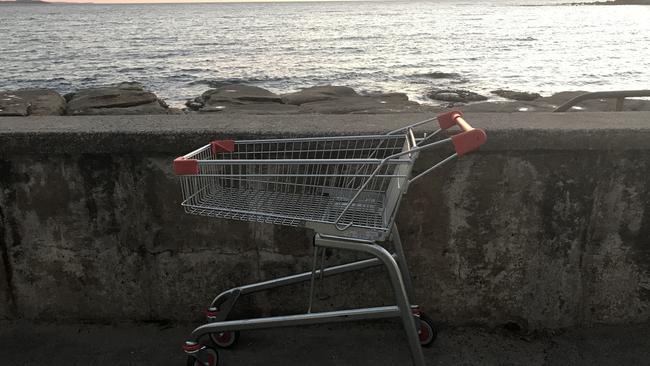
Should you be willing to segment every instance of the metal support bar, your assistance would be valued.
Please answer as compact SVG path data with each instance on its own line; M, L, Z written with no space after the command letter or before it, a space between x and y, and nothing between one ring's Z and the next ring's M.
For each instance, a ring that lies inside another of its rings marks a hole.
M316 276L316 267L318 255L319 248L318 247L314 245L314 248L313 263L310 281L309 302L307 313L311 313L312 308L314 291L314 287Z
M457 157L458 155L457 153L453 153L453 154L429 168L423 172L412 178L408 181L409 185L418 179L422 177L436 169L447 163Z
M399 267L407 294L410 301L413 304L415 296L411 277L409 272L403 247L397 226L394 222L393 224L392 231L392 240L395 250L395 257Z
M582 101L594 99L604 99L617 98L616 110L621 111L623 107L623 99L630 97L650 97L650 90L626 90L622 91L611 91L587 93L575 97L555 109L553 112L565 112Z
M298 274L261 282L242 286L225 291L220 294L212 301L211 306L218 306L223 303L236 291L238 296L267 290L280 287L296 284L310 280L312 275L311 271ZM358 261L336 266L329 267L322 270L322 275L326 277L341 274L348 272L374 267L383 264L377 257L364 260ZM314 275L321 276L321 270L317 269Z
M425 366L424 356L422 351L416 326L416 322L411 311L411 307L399 267L394 257L384 248L376 244L367 244L357 241L346 241L316 234L315 245L337 249L349 250L367 253L380 259L387 269L395 295L396 302L408 340L414 366Z
M312 271L285 277L240 287L242 294L247 294L255 292L267 290L273 288L304 282L311 279ZM323 276L331 276L381 265L381 262L375 258L354 262L327 268L323 270ZM320 276L320 270L316 268L315 275Z
M226 331L261 329L325 323L337 321L352 321L370 319L378 319L396 317L400 317L400 309L396 306L384 306L371 308L304 314L263 318L255 319L235 320L206 324L195 329L190 336L194 339L198 339L202 336L209 333L220 333Z

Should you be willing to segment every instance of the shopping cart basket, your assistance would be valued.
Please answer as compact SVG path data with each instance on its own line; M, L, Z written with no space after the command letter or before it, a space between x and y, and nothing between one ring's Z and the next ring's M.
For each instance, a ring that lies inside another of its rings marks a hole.
M214 366L218 364L218 354L215 348L200 341L207 334L214 345L225 348L236 343L240 330L245 330L341 321L401 317L415 366L425 365L421 345L432 344L436 334L432 323L413 302L413 290L395 218L402 197L411 183L457 157L473 151L486 141L484 130L472 128L463 118L462 113L454 111L392 131L384 135L349 136L234 141L230 140L215 141L173 161L174 172L180 177L183 197L182 205L187 213L212 217L310 228L314 230L314 259L312 271L230 289L219 294L208 307L207 316L208 323L195 329L183 347L188 356L188 365ZM315 279L384 264L387 268L397 305L315 313L311 311ZM226 320L239 296L307 281L311 282L307 314L240 320ZM455 152L413 177L412 170L420 152L443 144L452 144ZM370 259L324 268L321 259L326 247L370 254ZM439 127L434 133L415 138L414 128L437 120ZM440 133L456 125L463 131L447 138L439 138ZM394 253L390 253L382 244L392 242ZM317 266L319 253L322 265Z

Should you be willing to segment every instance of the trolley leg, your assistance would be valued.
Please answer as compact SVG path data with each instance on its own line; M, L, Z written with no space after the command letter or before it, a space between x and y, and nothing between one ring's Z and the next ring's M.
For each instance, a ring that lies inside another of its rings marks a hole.
M190 342L197 343L201 336L211 333L218 333L226 331L251 330L275 328L336 322L355 321L359 320L391 318L398 317L400 311L397 306L384 306L380 307L324 312L305 314L249 319L225 321L206 324L197 328L191 333Z
M340 321L397 317L401 318L407 337L412 356L414 366L426 366L417 331L416 319L411 310L411 306L400 267L395 259L397 255L389 253L385 248L371 241L352 240L330 236L326 238L316 234L315 247L323 247L361 252L371 255L375 258L333 267L322 270L323 275L344 273L350 271L382 264L387 268L396 299L396 306L392 306L358 309L267 318L227 321L215 321L195 329L192 333L190 343L198 343L198 338L205 334L239 330L269 328ZM220 294L215 301L229 310L241 294L253 292L309 280L315 273L310 271L301 274L233 289Z
M384 248L376 244L368 244L356 242L346 242L341 240L324 238L317 234L315 244L318 246L355 251L365 252L378 258L384 264L388 271L399 311L407 337L413 360L414 366L425 366L424 355L420 343L415 319L412 314L411 307L400 269L394 257Z
M414 290L412 283L412 279L408 268L399 232L396 224L394 222L392 229L392 241L394 245L395 250L396 260L398 264L407 294L410 301L415 301Z

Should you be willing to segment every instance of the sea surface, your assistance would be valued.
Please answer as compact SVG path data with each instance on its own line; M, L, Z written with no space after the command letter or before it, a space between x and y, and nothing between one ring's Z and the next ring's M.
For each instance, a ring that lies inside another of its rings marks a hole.
M178 105L212 87L233 83L256 85L278 92L294 91L304 87L327 84L348 85L362 92L406 92L413 99L427 102L426 93L435 88L460 88L486 94L499 87L549 94L566 90L650 89L650 6L583 6L559 5L571 0L497 0L489 1L441 0L428 1L168 4L116 5L0 5L0 90L37 87L53 88L64 93L80 88L124 81L139 81L173 105ZM441 79L435 72L456 73Z

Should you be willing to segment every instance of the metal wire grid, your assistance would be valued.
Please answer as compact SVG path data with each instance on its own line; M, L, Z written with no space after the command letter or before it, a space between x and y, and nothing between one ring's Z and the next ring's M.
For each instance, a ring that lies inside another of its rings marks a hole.
M405 135L394 135L392 136L366 136L319 138L307 138L272 140L261 141L255 140L236 141L236 151L229 153L221 153L215 157L208 154L204 156L207 160L216 158L222 160L267 160L288 159L292 160L313 159L321 160L326 159L356 159L373 158L382 159L395 153L402 151Z
M214 186L197 204L185 205L187 212L207 216L277 224L292 226L304 226L306 221L325 223L333 223L350 199L342 200L338 197L296 194L255 190L234 189ZM376 199L367 198L355 204L345 213L343 220L347 222L354 222L356 226L370 229L375 228L381 228L383 223L383 201Z
M185 157L199 160L200 175L182 176L183 205L187 213L216 217L303 227L306 222L347 225L370 230L386 231L395 209L386 205L395 206L400 200L394 196L400 195L412 162L408 156L387 160L382 164L383 159L408 148L405 135L390 136L373 136L255 141L237 141L234 152L213 154L209 145ZM358 194L353 203L349 203Z

